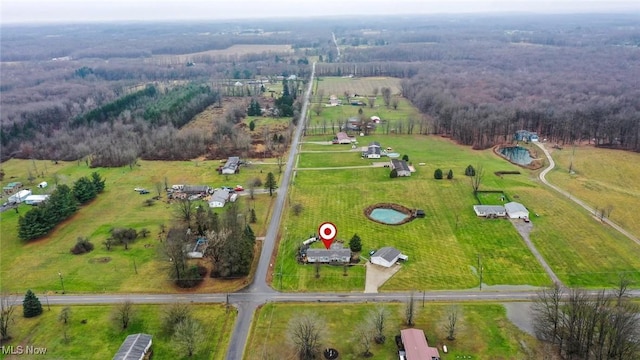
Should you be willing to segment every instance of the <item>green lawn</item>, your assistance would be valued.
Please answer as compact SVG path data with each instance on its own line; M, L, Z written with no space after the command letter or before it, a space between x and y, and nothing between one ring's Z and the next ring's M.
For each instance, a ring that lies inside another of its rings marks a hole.
M597 148L585 145L576 147L575 151L569 146L565 146L563 150L550 149L556 163L556 167L547 177L549 181L568 191L592 207L601 209L611 207L610 219L617 223L636 236L640 238L640 223L637 219L637 215L640 211L640 168L640 154L632 152ZM575 174L569 174L569 168L570 164Z
M4 345L32 345L36 347L43 347L47 349L45 359L112 359L128 334L145 333L153 335L153 359L176 359L184 357L172 341L171 336L161 331L161 315L164 307L160 305L134 305L134 315L131 323L126 330L122 330L112 321L112 312L116 305L104 306L85 306L77 305L71 306L70 322L66 325L68 341L64 342L63 324L57 320L62 307L52 305L48 311L44 296L39 296L44 308L43 314L37 317L26 319L22 317L22 307L17 307L15 321L11 324L10 331L13 339ZM204 328L205 340L199 351L189 359L224 359L237 311L226 311L224 305L193 305L193 315ZM6 357L0 354L1 360ZM86 324L80 323L86 319Z
M304 209L298 217L291 212L286 213L276 270L282 270L282 279L275 278L284 290L313 291L317 290L336 291L362 290L364 286L364 270L361 265L350 268L345 276L343 267L323 266L317 279L314 266L296 264L295 257L298 246L325 221L333 221L338 227L338 238L347 242L355 232L362 238L364 252L384 246L395 246L410 257L397 274L383 286L382 290L407 290L472 288L478 286L477 266L479 254L482 260L483 280L487 285L547 285L550 281L509 221L500 219L488 220L476 217L471 207L477 202L472 192L469 178L463 175L467 165L482 165L485 173L480 190L502 190L512 200L522 202L531 211L535 228L532 238L551 266L568 285L595 286L609 286L619 272L628 272L635 279L640 280L640 248L592 220L591 216L573 205L567 203L537 182L536 173L521 169L493 154L491 150L475 151L439 137L390 135L366 137L367 141L375 140L401 154L407 154L416 167L417 172L408 178L389 179L389 168L346 169L298 171L291 189L290 204L303 204ZM410 208L424 209L427 216L399 226L381 225L368 220L362 212L366 207L379 202L395 202ZM354 161L355 153L302 153L299 167L330 166ZM433 180L433 172L437 168L454 171L454 180ZM493 172L521 170L522 174L497 177Z
M424 308L416 298L416 328L424 330L430 346L437 346L443 360L450 359L458 359L462 356L470 356L474 359L512 359L539 358L544 354L538 341L515 327L506 317L506 311L502 305L485 303L457 305L459 309L459 330L454 341L446 340L446 331L444 330L449 304L429 303ZM244 359L276 359L293 358L291 345L286 341L289 321L295 317L307 313L325 321L327 325L326 333L321 342L321 348L332 347L339 351L341 359L361 359L358 341L355 333L356 328L367 320L369 312L379 305L371 304L279 304L269 303L261 308L256 314ZM397 349L394 338L405 328L403 312L404 304L384 304L389 316L386 323L386 342L382 345L372 344L373 359L397 359ZM443 354L442 345L447 345L449 353Z
M38 292L58 292L62 290L58 272L63 275L65 290L70 293L91 292L168 292L175 291L165 269L169 265L162 253L158 235L161 224L169 225L175 218L176 207L167 203L164 195L161 201L150 207L144 206L143 201L154 196L156 182L164 182L165 176L169 184L206 184L213 187L228 185L245 184L248 179L255 177L265 178L267 172L273 172L278 177L277 165L271 164L243 167L239 175L219 176L214 169L219 165L218 161L153 162L143 161L132 168L89 169L84 163L71 162L54 165L49 161L36 162L36 167L46 173L37 182L47 180L51 186L47 190L54 186L53 173L59 174L60 182L70 184L78 178L97 170L106 181L105 192L83 207L69 219L55 228L49 235L36 241L25 243L17 238L18 215L13 210L1 213L0 265L3 290L23 292L27 286ZM151 232L148 238L137 240L127 252L119 245L108 252L102 244L112 227L132 227L138 230L145 228ZM252 225L257 236L264 236L272 199L267 195L257 195L253 202L247 197L240 197L238 205L243 213L254 206L259 220L257 224ZM31 161L11 160L2 164L8 181L13 175L26 184L27 168L34 168ZM89 254L73 255L69 251L79 236L87 236L95 246L95 250ZM207 279L201 291L229 290L239 284ZM147 195L139 195L133 187L144 187L152 192ZM23 215L31 207L21 204L19 211Z

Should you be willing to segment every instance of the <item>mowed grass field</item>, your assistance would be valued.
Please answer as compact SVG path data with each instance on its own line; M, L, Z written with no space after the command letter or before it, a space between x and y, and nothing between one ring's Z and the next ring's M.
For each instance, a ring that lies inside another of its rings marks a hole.
M593 146L585 145L576 147L574 152L571 147L567 146L562 150L549 149L556 163L556 168L547 175L548 180L566 190L594 208L602 209L611 206L610 219L640 238L640 222L637 217L640 212L640 161L640 154L631 152L599 148ZM569 167L573 161L574 174L569 174Z
M167 203L165 195L150 208L142 203L155 195L155 182L164 182L165 176L169 184L204 184L214 187L245 184L249 178L260 177L264 181L267 173L272 172L279 178L277 166L272 164L256 165L241 168L240 174L229 176L218 175L215 170L221 163L214 161L155 162L140 161L139 166L118 168L90 169L84 163L70 162L54 165L50 162L35 161L39 173L45 173L44 177L36 179L36 183L45 180L51 185L42 192L49 191L54 187L53 175L58 173L61 183L71 184L79 178L97 170L106 181L105 192L57 227L44 238L26 243L20 240L17 235L18 216L30 210L30 205L20 205L18 214L12 210L1 213L0 263L1 289L20 293L31 287L36 293L60 292L62 286L58 273L63 275L64 286L67 293L98 292L176 292L169 278L167 267L170 265L163 253L159 235L161 223L169 227L176 217L176 205ZM250 207L255 207L258 222L251 225L257 236L264 236L272 200L268 195L260 194L252 201L246 196L240 196L237 205L242 213L248 213ZM139 231L146 227L150 232L149 237L139 239L126 250L121 246L115 246L108 252L102 244L112 227L132 227ZM33 169L34 163L30 161L11 160L1 165L6 173L5 183L16 180L27 184L26 175L29 168ZM242 280L230 281L213 280L208 277L198 291L230 291L241 286ZM95 247L92 252L82 255L73 255L69 251L79 237L88 237ZM134 187L145 187L151 194L141 195L134 191ZM199 205L208 206L203 200Z
M357 153L331 151L324 153L302 153L289 200L291 204L301 204L304 209L300 215L288 212L285 219L274 281L285 290L311 291L316 290L338 291L363 290L365 271L361 264L345 270L341 267L323 266L317 279L314 266L296 264L295 255L300 243L316 232L320 222L331 221L338 226L338 238L347 242L356 233L362 238L364 258L368 257L368 250L393 245L410 258L380 290L414 290L472 288L478 286L478 255L483 269L483 282L488 285L548 285L550 280L524 244L520 236L508 220L477 218L471 207L476 203L468 177L463 176L466 166L482 164L485 175L480 190L502 190L512 200L521 202L530 210L535 228L531 237L550 265L567 285L598 287L612 285L620 272L627 272L633 279L640 280L640 247L592 219L591 215L542 186L536 178L537 174L517 167L494 155L491 150L475 151L440 137L387 135L366 137L367 141L379 141L383 147L391 147L400 154L407 154L417 170L411 177L390 179L388 168L304 170L304 167L330 166L357 161L369 163ZM382 225L366 219L363 211L367 206L381 202L394 202L413 209L424 209L427 217L399 226ZM433 175L436 168L454 171L454 180L434 180ZM522 171L520 175L495 176L494 171ZM303 144L303 151L309 146L316 150L323 145ZM330 150L340 145L326 145ZM323 247L319 242L313 247Z
M44 311L40 316L27 319L22 317L22 308L18 307L15 312L15 321L10 324L12 340L2 345L46 347L46 355L26 358L61 359L111 359L129 334L144 333L152 335L153 359L179 359L185 356L175 345L170 334L163 333L161 325L161 317L164 309L164 305L133 305L133 318L127 330L122 330L113 322L112 315L117 305L103 306L88 306L76 305L70 306L71 316L66 328L68 341L64 340L63 323L57 319L63 307L59 306L52 306L48 310L45 298L40 296ZM204 342L191 359L223 360L225 356L236 316L236 311L226 311L225 305L192 305L193 317L203 326ZM0 355L0 358L14 358ZM86 320L85 324L80 322Z
M342 99L344 98L344 93L355 94L362 96L373 96L375 88L379 90L383 87L387 87L391 89L391 95L397 95L401 93L400 86L401 79L390 77L369 77L363 78L355 77L351 78L347 77L319 77L315 79L317 81L315 93L322 91L327 99L331 95L335 95Z
M270 53L279 54L288 54L293 52L292 46L289 44L236 44L224 49L203 51L203 52L192 53L176 55L154 55L150 58L145 60L145 62L151 62L163 64L184 64L188 62L196 62L205 57L230 57L235 58L243 55L252 54Z
M450 304L428 303L424 308L416 298L416 321L415 328L424 330L430 346L438 347L442 359L458 359L464 356L474 359L529 359L542 358L544 353L539 342L533 337L516 328L506 317L506 311L501 304L457 304L459 313L458 322L459 328L455 341L446 340L446 333L444 329ZM244 359L248 360L269 359L291 359L295 358L291 345L286 341L289 321L306 313L324 321L328 326L321 340L321 348L333 347L340 353L340 359L362 359L361 353L355 329L369 320L369 312L381 305L371 304L284 304L270 303L260 308L255 316L247 348ZM404 324L404 304L384 304L388 314L386 325L386 342L380 346L372 342L371 351L374 355L370 359L387 360L397 358L398 351L395 342L395 336L400 334L401 329L408 328ZM449 351L446 355L442 350L442 345L446 345Z

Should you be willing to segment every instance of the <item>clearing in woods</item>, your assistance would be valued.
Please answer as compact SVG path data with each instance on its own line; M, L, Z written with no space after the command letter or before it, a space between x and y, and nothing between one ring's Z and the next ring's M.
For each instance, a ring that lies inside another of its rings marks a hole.
M356 94L362 96L369 95L373 95L375 87L379 90L383 87L390 87L392 95L397 95L401 93L400 86L400 79L389 77L369 77L365 78L353 77L319 77L317 83L317 90L314 92L323 91L325 96L335 95L342 98L346 92L351 95ZM377 95L381 95L380 91Z
M293 51L291 45L287 44L278 44L274 45L264 44L240 44L236 45L233 45L225 49L211 50L200 52L176 55L155 55L144 61L165 64L183 64L189 62L197 63L199 61L201 62L205 59L220 57L236 57L249 54L274 53L290 53Z

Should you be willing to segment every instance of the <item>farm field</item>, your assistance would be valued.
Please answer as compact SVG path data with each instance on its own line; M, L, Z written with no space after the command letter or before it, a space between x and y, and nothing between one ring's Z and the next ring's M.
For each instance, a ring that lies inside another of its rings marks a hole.
M2 289L22 293L27 285L37 293L62 291L58 272L63 275L65 289L67 293L100 292L176 292L167 275L168 262L164 258L158 236L161 224L169 226L175 217L176 207L167 204L165 195L151 207L145 205L143 201L157 195L155 185L167 178L168 184L206 184L213 187L245 184L249 178L260 177L264 182L267 172L273 172L278 180L279 173L275 164L254 165L242 168L239 174L232 176L217 175L215 169L220 163L216 161L154 162L142 161L133 167L89 169L84 163L70 162L60 162L56 165L46 161L9 160L1 165L6 174L4 183L15 180L28 184L26 171L35 167L45 175L35 181L49 181L49 191L54 185L54 174L58 174L60 183L71 184L77 179L97 170L106 181L106 190L92 202L84 206L72 217L58 226L47 237L24 244L17 236L18 215L12 210L0 213L1 243L0 262ZM268 195L260 194L251 202L247 196L240 196L237 205L242 213L254 206L259 221L251 226L257 236L264 236L272 200ZM109 235L109 230L114 227L132 227L139 231L145 227L151 234L146 238L138 239L125 251L122 246L114 246L110 252L106 250L102 243ZM215 280L207 277L198 291L230 291L241 286L242 280L230 281ZM70 250L80 236L87 237L96 246L92 252L82 255L71 255ZM134 187L145 187L152 193L141 195L134 191ZM21 205L18 209L22 215L31 208L27 205Z
M225 49L203 51L203 52L192 53L176 55L154 55L150 58L145 60L145 62L151 62L163 64L184 64L188 62L198 63L200 59L212 57L229 57L236 58L243 55L252 54L270 53L287 54L293 52L293 50L290 44L235 44Z
M529 208L535 228L531 237L550 265L567 285L599 287L612 285L620 272L627 272L632 278L640 280L640 247L594 221L590 214L558 197L539 183L534 172L519 168L494 155L491 150L477 151L457 145L445 138L430 136L367 136L367 141L379 141L383 147L391 146L397 153L409 155L410 162L427 164L416 168L417 172L408 178L389 179L389 168L342 169L323 171L298 171L292 185L290 204L301 204L304 210L297 216L292 211L286 214L276 270L283 276L274 278L284 290L313 291L350 291L364 289L364 262L345 271L342 267L323 266L317 279L314 266L296 264L295 255L300 244L317 230L318 225L326 220L337 224L339 239L346 243L356 233L362 238L363 257L367 259L369 250L392 245L410 257L403 268L382 287L381 291L473 288L478 286L479 280L477 269L479 255L483 269L483 282L487 285L548 285L550 280L526 247L511 223L502 219L488 220L476 217L471 207L478 202L473 195L469 179L463 175L467 165L483 164L485 174L480 190L502 190L512 201L519 201ZM409 208L426 210L426 217L398 226L381 225L368 220L363 213L365 207L381 202L396 202ZM360 157L355 153L326 153L324 157L310 157L303 152L299 167L331 164L341 157ZM445 173L452 168L454 180L433 180L433 171L440 167ZM495 171L522 171L520 175L495 176ZM323 246L317 242L313 247Z
M555 169L547 175L547 179L552 183L566 190L594 208L605 209L611 206L610 219L632 233L637 237L640 237L640 223L636 216L640 211L640 168L640 154L626 151L598 148L588 145L576 146L574 153L571 147L567 146L563 150L549 149L556 163ZM569 174L569 167L573 161L573 174Z
M330 95L335 95L344 100L344 93L355 94L362 96L372 96L375 88L390 87L392 95L397 95L401 93L400 84L401 79L390 77L368 77L364 78L354 77L319 77L316 81L316 88L313 93L317 93L322 90L327 99Z
M430 346L437 346L442 359L458 359L468 355L475 359L530 359L543 357L542 345L533 337L516 328L506 317L506 312L503 306L499 304L486 303L458 304L460 328L454 341L446 341L446 333L443 328L446 321L448 308L452 304L428 303L424 308L416 298L416 323L415 328L424 330ZM305 314L313 314L315 318L324 320L327 325L326 333L321 342L321 349L329 347L335 348L340 354L340 359L361 359L355 329L367 321L369 312L377 308L375 304L287 304L269 303L259 309L255 316L247 347L252 350L245 353L245 360L294 358L290 344L286 342L289 321L293 318ZM383 304L389 314L386 323L386 342L382 345L372 344L371 351L374 355L370 359L384 360L397 358L397 349L394 338L405 328L403 312L405 304ZM445 355L442 350L442 345L447 345L449 352Z
M104 306L91 306L77 305L71 306L70 322L66 325L68 341L64 341L63 324L57 318L63 306L52 306L48 310L44 296L39 296L44 311L40 316L27 319L22 316L22 307L17 307L15 313L15 322L11 324L10 329L13 339L4 345L30 345L47 348L45 359L110 359L115 355L122 343L128 335L138 333L152 334L153 359L170 359L183 358L183 355L173 341L170 335L163 332L161 326L161 318L164 306L158 305L133 305L134 312L131 323L126 330L121 330L112 321L112 313L116 305ZM224 360L236 315L235 311L227 312L224 305L192 305L193 317L199 322L204 330L204 343L191 359ZM80 322L86 318L86 325ZM4 359L5 355L0 355Z

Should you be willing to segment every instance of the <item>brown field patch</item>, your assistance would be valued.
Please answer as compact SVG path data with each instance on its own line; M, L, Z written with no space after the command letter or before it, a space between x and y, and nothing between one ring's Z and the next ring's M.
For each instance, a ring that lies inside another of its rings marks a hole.
M154 55L150 58L144 60L148 62L163 64L183 64L189 62L199 63L206 58L211 58L241 56L251 54L272 53L287 54L293 52L292 46L288 44L279 44L275 45L267 44L237 44L224 49L206 51L193 53L174 55Z

